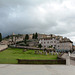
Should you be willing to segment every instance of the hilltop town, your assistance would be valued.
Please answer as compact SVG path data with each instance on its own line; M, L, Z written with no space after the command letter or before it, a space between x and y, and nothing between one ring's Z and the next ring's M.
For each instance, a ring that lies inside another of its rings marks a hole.
M18 34L12 33L12 35L10 35L4 38L1 42L1 44L14 45L18 46L16 45L20 46L24 46L33 47L38 47L39 43L41 46L41 48L53 48L58 51L69 51L74 49L73 43L69 38L65 37L59 35L59 36L52 34L49 35L45 34L37 34L39 33L29 34ZM27 35L28 35L28 37L26 40Z

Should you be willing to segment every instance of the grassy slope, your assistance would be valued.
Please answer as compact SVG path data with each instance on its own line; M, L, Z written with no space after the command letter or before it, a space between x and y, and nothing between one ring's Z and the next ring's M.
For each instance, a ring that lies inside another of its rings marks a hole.
M0 52L0 63L2 64L6 63L4 64L16 64L17 62L16 58L17 59L43 59L41 60L45 59L47 60L50 59L57 59L57 55L46 55L48 56L39 54L34 54L34 50L29 50L25 52L23 52L23 49L12 48L8 48L8 49L2 52Z

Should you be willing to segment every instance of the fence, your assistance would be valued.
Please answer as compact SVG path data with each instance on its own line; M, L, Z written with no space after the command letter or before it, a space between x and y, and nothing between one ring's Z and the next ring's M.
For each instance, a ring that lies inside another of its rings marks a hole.
M35 47L23 46L19 46L11 45L8 47L14 48L18 48L25 49L36 50L44 50L44 48L39 48ZM52 49L50 48L46 48L46 50L52 51Z

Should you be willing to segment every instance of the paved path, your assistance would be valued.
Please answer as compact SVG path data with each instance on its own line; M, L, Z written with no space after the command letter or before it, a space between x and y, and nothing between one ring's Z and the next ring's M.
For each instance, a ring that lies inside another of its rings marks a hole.
M14 65L8 64L10 65L6 64L0 64L0 75L75 75L75 66L71 66L73 65L70 66L62 65Z

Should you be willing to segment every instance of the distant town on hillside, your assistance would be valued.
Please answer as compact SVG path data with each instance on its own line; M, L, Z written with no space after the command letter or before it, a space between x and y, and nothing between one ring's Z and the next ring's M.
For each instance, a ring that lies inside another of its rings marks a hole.
M4 38L3 39L0 44L14 45L17 46L23 46L34 47L47 48L53 48L57 50L66 50L64 51L69 50L73 50L75 47L74 48L73 43L69 38L58 35L50 34L51 35L44 34L40 34L36 32L37 33L29 34L18 34L12 33L12 35L9 35Z

